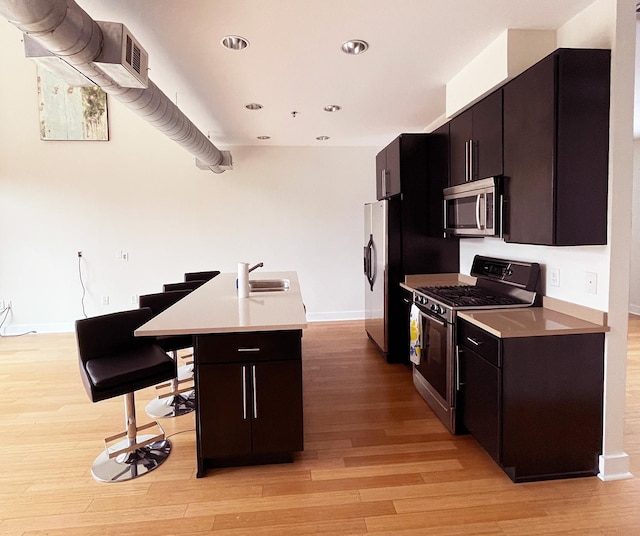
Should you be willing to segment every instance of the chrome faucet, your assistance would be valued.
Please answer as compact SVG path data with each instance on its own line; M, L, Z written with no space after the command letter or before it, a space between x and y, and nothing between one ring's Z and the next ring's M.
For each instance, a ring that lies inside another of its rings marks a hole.
M248 274L256 269L264 266L263 262L261 262L257 264L248 269Z

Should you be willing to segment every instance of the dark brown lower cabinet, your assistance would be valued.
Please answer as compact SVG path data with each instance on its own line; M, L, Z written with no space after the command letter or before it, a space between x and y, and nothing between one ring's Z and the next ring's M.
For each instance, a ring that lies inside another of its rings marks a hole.
M463 423L468 430L514 482L596 475L598 471L598 459L601 452L604 373L604 333L578 334L500 339L459 318L457 335L460 369Z
M299 331L276 331L227 334L197 335L195 345L195 375L197 399L197 425L198 477L204 476L206 468L292 461L292 453L303 450L303 423L302 370Z

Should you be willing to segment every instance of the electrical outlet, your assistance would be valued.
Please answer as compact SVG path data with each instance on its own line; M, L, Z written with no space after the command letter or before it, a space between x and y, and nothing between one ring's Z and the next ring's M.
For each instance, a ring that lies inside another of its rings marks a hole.
M109 296L102 296L102 305L109 305Z
M585 272L585 292L593 294L597 294L597 273L593 272Z
M131 296L131 304L136 305L138 304L138 295L134 294L132 295Z
M550 285L552 286L559 287L560 285L560 270L557 268L550 268L549 272L550 278Z

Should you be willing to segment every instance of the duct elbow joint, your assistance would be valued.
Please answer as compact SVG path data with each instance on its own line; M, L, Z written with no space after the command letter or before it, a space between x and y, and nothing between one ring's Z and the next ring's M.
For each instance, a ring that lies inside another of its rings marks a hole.
M232 156L230 151L219 151L222 158L220 162L214 165L210 165L205 163L198 159L196 159L196 166L200 169L205 170L209 170L217 174L221 174L225 171L233 169L233 165Z

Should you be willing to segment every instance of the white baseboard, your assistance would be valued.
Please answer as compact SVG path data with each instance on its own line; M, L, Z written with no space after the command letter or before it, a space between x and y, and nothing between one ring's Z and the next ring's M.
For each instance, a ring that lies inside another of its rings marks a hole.
M66 333L75 331L75 326L74 322L64 322L62 323L39 324L17 325L12 325L4 327L0 333L4 336L15 336L34 333Z
M364 311L344 311L340 312L312 313L307 313L307 320L310 322L337 321L356 320L362 320L365 318Z
M629 455L623 452L615 455L600 455L599 460L599 469L598 478L604 481L612 481L632 478L633 476L629 469Z
M640 315L640 305L630 304L629 307L629 312L632 314L636 315Z

